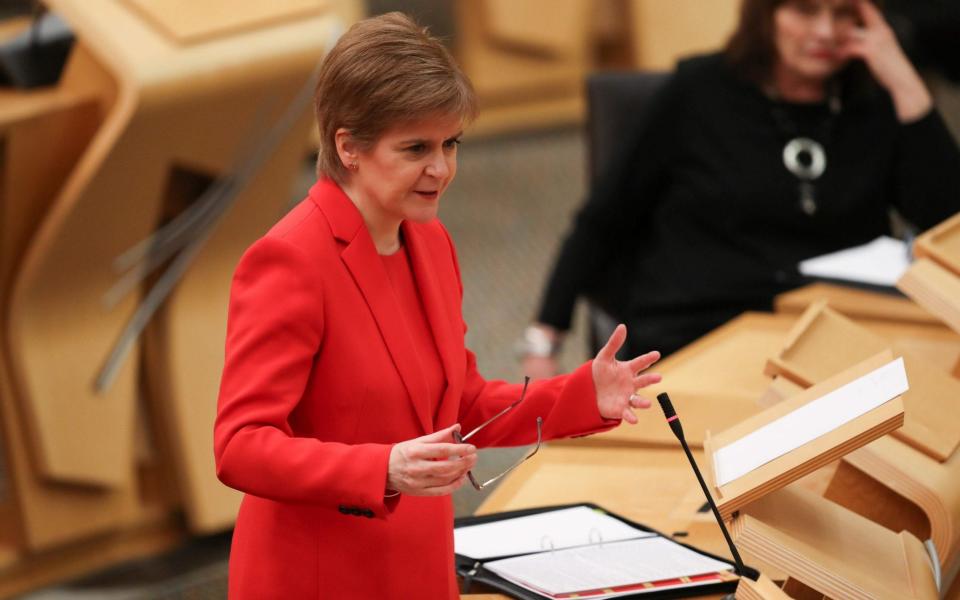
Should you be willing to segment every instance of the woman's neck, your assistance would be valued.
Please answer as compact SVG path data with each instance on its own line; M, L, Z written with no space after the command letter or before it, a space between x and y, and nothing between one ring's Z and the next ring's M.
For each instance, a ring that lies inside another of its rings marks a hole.
M772 86L776 96L780 99L790 102L805 103L820 102L824 100L826 86L824 80L820 79L803 77L779 64L774 70Z
M356 207L360 213L379 255L389 255L398 251L401 247L400 228L401 220L391 218L383 214L373 202L366 200L364 196L346 182L342 187L344 192Z

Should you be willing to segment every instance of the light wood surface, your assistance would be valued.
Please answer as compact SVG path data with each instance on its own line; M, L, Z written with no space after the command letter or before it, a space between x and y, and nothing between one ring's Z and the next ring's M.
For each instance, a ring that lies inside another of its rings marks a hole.
M960 383L945 370L929 365L926 358L901 349L897 343L891 345L884 339L833 310L823 301L810 305L787 337L783 347L768 363L766 371L770 375L783 374L802 386L810 386L883 350L892 350L895 355L903 358L910 382L910 388L903 396L905 411L904 426L891 434L943 462L952 455L960 442Z
M915 261L897 283L898 288L931 313L935 315L955 331L960 332L960 278L953 271L929 258L922 258Z
M960 213L957 214L925 232L916 238L914 245L914 253L917 258L928 258L933 260L951 271L956 275L960 277Z
M938 594L927 554L920 540L907 532L895 533L817 495L802 490L785 488L752 504L732 523L732 532L741 550L749 555L760 555L785 571L793 578L831 598L866 600L898 600L911 599L936 600Z
M849 287L823 283L815 283L778 295L774 301L775 312L782 313L799 314L803 312L812 304L819 301L826 300L832 308L847 316L858 320L862 319L940 325L939 319L907 298Z
M784 591L765 575L761 574L757 581L753 581L747 578L742 578L739 583L735 596L737 600L790 600L790 597Z
M221 530L232 524L239 495L216 481L211 448L217 382L221 366L229 276L243 248L283 213L292 176L299 168L310 122L309 107L244 191L193 264L146 337L143 355L135 347L113 385L97 393L92 383L141 295L138 290L112 311L104 308L101 297L116 280L112 259L154 230L174 210L180 174L205 182L227 171L242 148L278 115L318 61L332 34L358 17L362 6L353 0L314 1L328 8L309 17L289 12L297 0L249 4L246 12L236 3L217 2L227 21L201 23L208 33L185 32L190 43L172 38L134 6L135 0L50 0L47 4L68 22L78 38L59 84L46 90L0 92L0 235L0 302L4 310L0 367L0 422L7 479L0 505L0 567L4 590L22 590L157 549L187 533ZM184 2L150 3L181 23L218 9L211 2L188 6L181 14L168 13Z
M630 37L635 68L643 70L672 70L678 59L694 54L719 50L733 31L738 19L740 2L736 0L712 0L706 3L699 0L672 0L666 3L659 0L628 0L628 18L631 28Z
M190 0L124 0L137 10L156 27L178 43L194 43L223 35L262 28L266 25L281 24L289 20L315 17L328 8L327 0L273 0L266 2L259 0L205 0L201 2Z
M165 508L162 500L150 494L139 498L133 463L128 464L123 484L107 489L49 483L42 467L44 455L36 437L34 406L24 400L13 366L18 349L9 336L10 289L23 256L59 192L90 143L113 94L113 82L99 66L82 42L76 43L58 87L28 92L6 92L1 129L11 144L1 168L7 175L3 180L2 253L0 257L4 314L0 368L0 415L8 488L2 511L9 520L2 529L5 540L18 556L25 552L42 550L100 532L138 523L147 523L160 519Z
M903 422L903 403L899 396L830 431L803 445L760 466L740 477L721 485L714 478L713 458L717 451L768 424L890 362L893 355L887 350L820 382L804 391L776 404L728 429L708 437L704 445L706 464L704 476L714 496L721 515L726 519L739 509L805 476L901 426Z
M587 438L587 443L626 445L665 445L674 447L677 443L654 399L658 393L667 391L682 421L688 443L692 446L701 447L708 428L716 431L725 429L760 411L757 402L767 389L771 381L762 373L767 359L781 347L784 337L796 320L795 315L774 315L767 313L745 313L655 365L652 370L663 375L663 383L644 389L644 395L655 402L651 409L638 412L639 424L631 426L625 424L609 432Z
M930 536L938 552L947 582L951 582L960 566L960 452L955 452L951 458L941 464L925 454L893 438L878 440L846 457L846 461L875 480L918 507L926 514L930 524Z

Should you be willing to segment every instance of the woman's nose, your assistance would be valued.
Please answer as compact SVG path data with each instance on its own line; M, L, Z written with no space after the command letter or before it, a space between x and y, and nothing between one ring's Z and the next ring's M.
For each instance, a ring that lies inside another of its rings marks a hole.
M450 170L446 158L441 154L435 155L426 167L425 171L427 175L441 179L446 178L449 174Z
M836 35L836 25L834 17L830 10L821 10L814 19L812 26L814 33L819 40L833 40Z

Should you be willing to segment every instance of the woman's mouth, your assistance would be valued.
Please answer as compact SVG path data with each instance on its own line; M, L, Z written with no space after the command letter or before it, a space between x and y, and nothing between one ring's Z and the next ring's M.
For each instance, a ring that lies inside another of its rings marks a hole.
M427 200L436 200L440 194L438 190L429 191L421 190L415 190L415 193L421 197Z

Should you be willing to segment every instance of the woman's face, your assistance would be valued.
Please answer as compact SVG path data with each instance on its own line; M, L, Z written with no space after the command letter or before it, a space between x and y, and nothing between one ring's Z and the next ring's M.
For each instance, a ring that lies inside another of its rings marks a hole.
M778 68L796 77L808 80L824 81L833 75L845 64L839 57L837 50L846 40L851 30L857 26L856 9L853 0L787 0L775 10L773 17L775 46L778 54Z
M364 204L364 214L386 224L408 220L419 222L429 221L437 215L440 197L454 178L457 167L457 148L462 131L462 119L456 115L441 115L388 129L369 150L358 152L357 170L350 173L347 185L355 191Z

